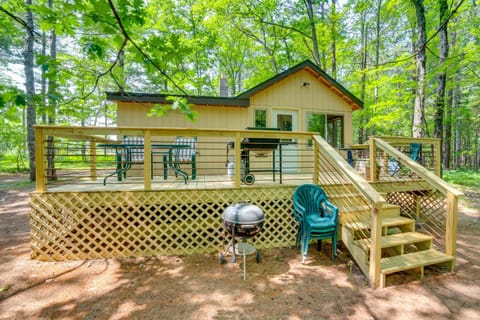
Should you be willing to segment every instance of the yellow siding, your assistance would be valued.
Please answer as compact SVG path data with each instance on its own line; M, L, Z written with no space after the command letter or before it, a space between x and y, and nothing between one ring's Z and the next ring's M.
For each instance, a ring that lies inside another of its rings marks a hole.
M148 117L148 114L153 106L153 104L144 103L118 102L118 126L153 127L191 128L216 129L243 129L249 126L248 121L248 108L244 107L212 106L193 106L192 110L197 112L197 118L195 122L190 121L178 112L174 111L165 116L159 117Z
M306 114L310 112L340 115L344 116L345 140L345 145L351 145L353 140L352 123L352 107L346 102L335 92L317 79L314 75L304 70L302 70L280 81L251 97L249 112L250 123L254 123L254 109L267 109L267 124L271 126L271 115L273 111L278 109L296 111L298 112L298 131L306 131ZM302 84L305 82L310 84L306 86Z
M191 128L220 129L243 129L254 125L254 115L255 109L267 109L267 126L272 126L272 111L277 110L289 110L298 112L298 131L306 131L306 114L310 112L340 115L344 117L345 138L344 145L351 145L353 141L352 122L352 107L334 90L328 87L313 74L305 70L302 70L251 96L250 107L212 106L192 106L193 110L198 113L197 121L192 122L177 112L171 112L167 115L159 118L146 116L154 104L148 103L118 102L118 126L154 127ZM305 87L303 83L310 83Z
M352 112L352 108L333 91L322 83L316 79L314 75L304 70L302 70L280 81L260 92L254 95L251 99L251 106L261 106L274 107L286 109L300 107L305 110L314 110L318 112L331 113L337 114L340 112ZM303 86L304 81L311 85Z

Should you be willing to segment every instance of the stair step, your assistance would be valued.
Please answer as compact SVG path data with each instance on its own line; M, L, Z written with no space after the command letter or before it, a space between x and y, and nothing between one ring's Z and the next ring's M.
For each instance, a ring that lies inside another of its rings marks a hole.
M386 217L382 219L382 227L385 228L399 226L407 226L409 225L414 226L415 222L415 220L408 218L400 216L395 216L397 217ZM369 223L365 221L358 221L354 222L351 222L343 224L348 228L354 231L357 230L361 230L370 229L370 223ZM414 230L409 230L412 231Z
M450 271L452 271L454 257L443 253L433 249L421 251L411 253L384 258L381 259L381 272L380 287L385 287L386 276L393 273L419 268L421 268L421 278L423 278L424 267L427 266L437 264L443 264L448 263Z
M339 202L337 206L338 206L340 211L342 211L347 214L351 212L362 212L364 211L370 213L371 208L367 205L357 205L353 206L349 204L344 207L343 203ZM383 205L382 210L387 211L396 211L398 208L398 213L400 208L398 205L392 204L388 204L388 203Z
M407 232L403 233L399 233L381 237L381 247L386 248L398 246L418 243L432 241L432 237L428 235L417 232ZM363 247L368 247L371 239L358 239L353 242Z
M339 209L339 218L341 224L346 223L350 220L355 216L357 220L364 220L369 221L371 213L371 208L367 205L363 205L352 206L350 203L346 204L338 200L335 204ZM400 207L397 205L389 204L385 204L382 209L382 217L387 218L400 216Z

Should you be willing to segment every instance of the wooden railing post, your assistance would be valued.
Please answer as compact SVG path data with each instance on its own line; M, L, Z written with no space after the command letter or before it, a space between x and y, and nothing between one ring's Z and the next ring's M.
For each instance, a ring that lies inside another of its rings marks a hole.
M371 137L370 140L370 149L369 153L370 165L370 178L372 182L376 182L377 178L376 171L377 173L376 162L376 149L375 138Z
M314 184L319 184L320 166L319 161L319 147L317 142L312 137L313 145L313 149L314 163L313 167L314 171L313 173L314 175L313 180Z
M458 213L458 196L451 192L447 192L447 209L446 232L446 254L452 256L456 257L456 249L457 229L457 225L458 221L457 217ZM456 265L453 262L452 266Z
M144 189L147 190L151 190L151 185L152 165L151 141L151 134L150 130L145 130L144 133Z
M45 132L43 128L35 128L35 152L36 174L36 191L43 192L47 191L45 172Z
M241 182L241 137L239 132L236 132L235 137L235 143L234 147L235 161L234 176L235 174L235 187L239 189Z
M96 181L97 178L96 173L96 140L94 139L90 139L90 173L91 181Z
M370 253L369 274L369 278L370 284L373 288L377 288L379 286L380 280L381 262L380 264L381 256L381 248L382 226L381 205L372 204L371 219L371 236Z
M442 177L442 171L441 165L442 161L441 156L441 142L439 138L436 142L435 140L433 144L434 146L434 169L435 173L438 177Z

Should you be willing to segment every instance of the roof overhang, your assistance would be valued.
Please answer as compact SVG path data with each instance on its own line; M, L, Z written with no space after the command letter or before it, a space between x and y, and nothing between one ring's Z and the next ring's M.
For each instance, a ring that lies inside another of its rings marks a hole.
M130 92L107 92L107 100L111 101L126 102L149 103L168 104L172 103L171 97L186 98L189 104L208 106L249 107L251 96L271 86L276 83L301 70L305 70L314 76L323 84L331 90L352 107L352 110L358 110L363 108L363 102L354 95L333 78L332 78L311 61L307 60L267 80L235 97L192 96L183 95L161 94L134 93Z
M363 102L354 95L338 82L327 74L312 62L307 60L269 79L237 96L239 98L249 98L253 95L263 90L297 72L301 70L305 70L314 76L322 83L338 95L342 99L351 106L353 110L358 110L363 108Z
M249 107L250 103L250 98L226 97L191 96L164 94L151 94L143 93L121 92L106 92L107 100L111 101L124 102L149 103L168 104L172 103L171 97L186 98L188 103L196 105L215 106Z

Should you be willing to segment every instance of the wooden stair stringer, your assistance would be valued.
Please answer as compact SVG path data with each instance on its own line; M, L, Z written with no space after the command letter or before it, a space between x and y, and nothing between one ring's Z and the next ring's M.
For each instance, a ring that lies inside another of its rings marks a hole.
M414 231L409 224L408 220L412 220L414 226L414 220L398 216L397 218L383 218L382 229L399 225L399 228L407 226L402 233L391 234L383 234L381 241L381 251L396 248L388 253L395 252L393 256L381 258L380 285L381 289L386 286L386 277L391 274L403 271L415 269L420 269L422 279L424 272L424 267L432 265L446 265L452 272L454 258L432 248L432 244L433 238L428 235ZM349 251L357 265L365 276L369 276L370 238L354 239L356 230L369 227L367 222L349 223L342 224L342 241ZM418 251L405 253L404 247L410 245L414 245Z
M357 230L366 230L370 228L368 221L357 221L359 222L347 223L342 224L341 233L341 237L342 241L349 251L358 266L366 277L369 273L369 269L370 239L356 239ZM418 236L416 237L410 234L404 239L398 239L402 237L400 234L388 235L387 232L387 228L397 227L409 232L413 233L415 221L411 219L398 216L396 217L387 217L382 220L382 227L384 236L382 238L382 248L386 248L394 246L401 246L422 241L427 241L426 237Z
M386 276L397 272L415 269L420 269L421 275L421 279L423 279L425 266L436 265L447 265L450 272L453 272L454 257L443 253L433 249L426 250L400 255L390 257L381 259L381 270L380 287L384 288L386 284Z

